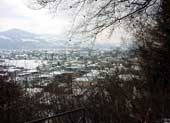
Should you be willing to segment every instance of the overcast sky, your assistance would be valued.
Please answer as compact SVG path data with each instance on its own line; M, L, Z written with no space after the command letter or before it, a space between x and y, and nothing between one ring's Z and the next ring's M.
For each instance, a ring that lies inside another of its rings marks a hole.
M49 11L44 9L38 10L34 10L30 9L25 5L24 0L0 0L0 31L5 30L7 30L13 28L17 28L26 30L37 33L50 33L61 34L68 30L68 27L70 27L71 23L68 17L64 16L65 15L59 16L59 15L54 18L52 14L49 14Z
M9 30L7 29L17 28L32 32L42 34L53 34L62 35L67 33L70 29L72 22L72 21L68 15L62 14L61 13L57 14L58 15L54 17L53 18L54 14L50 14L48 10L46 9L37 10L33 10L29 8L25 5L25 0L0 0L0 31ZM123 30L122 29L115 31L111 39L107 40L108 41L115 43L116 43L120 42L122 38L120 37L124 34L125 34ZM106 41L106 37L101 35L99 40L102 41Z

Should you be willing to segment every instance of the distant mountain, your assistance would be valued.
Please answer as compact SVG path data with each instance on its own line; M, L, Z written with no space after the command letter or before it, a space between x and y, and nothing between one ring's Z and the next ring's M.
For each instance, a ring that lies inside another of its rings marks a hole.
M57 37L53 36L41 35L39 35L22 30L18 29L12 29L7 31L1 32L0 33L0 49L37 49L42 48L40 49L47 48L61 48L65 46L65 44L64 46L65 41L57 40Z
M68 39L64 37L60 36L52 35L40 35L29 32L23 30L17 29L12 29L7 31L1 32L0 33L0 49L48 49L53 48L58 49L68 47L77 47L75 48L81 47L81 48L85 47L89 47L88 43L86 42L82 43L82 42L78 40L76 42L76 40L72 42L68 42ZM96 43L96 48L110 48L113 46L108 43Z

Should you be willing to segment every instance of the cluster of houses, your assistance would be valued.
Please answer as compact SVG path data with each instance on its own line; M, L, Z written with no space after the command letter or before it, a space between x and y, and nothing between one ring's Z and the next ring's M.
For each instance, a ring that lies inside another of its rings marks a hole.
M98 78L102 78L100 75L101 71L102 72L108 73L108 69L114 71L113 65L117 65L119 69L127 69L122 65L124 61L120 57L122 54L117 55L115 50L110 52L106 51L90 50L84 49L82 50L71 50L66 52L68 53L61 53L59 56L58 53L49 52L41 53L41 55L44 54L46 57L51 59L45 59L47 63L43 64L39 64L36 68L30 69L22 67L18 67L14 65L7 65L6 66L5 61L2 57L0 63L0 77L5 77L11 80L18 82L22 86L31 92L37 92L48 86L53 83L57 83L57 87L63 88L63 94L65 94L65 89L70 88L72 88L71 89L70 93L74 95L80 95L89 87L93 86L98 83L94 81ZM135 77L131 75L122 75L118 76L123 79L130 79L130 77ZM34 56L38 54L36 53L40 51L32 51L32 56ZM136 68L134 69L140 70L140 69L137 64L132 66ZM31 53L30 52L24 52L24 57ZM13 56L15 56L15 60L22 60L20 59L16 59L16 55ZM135 61L135 58L131 58L132 61ZM21 55L23 54L16 52ZM42 58L43 56L38 55ZM62 94L61 92L60 90L60 94ZM50 58L55 58L53 59Z

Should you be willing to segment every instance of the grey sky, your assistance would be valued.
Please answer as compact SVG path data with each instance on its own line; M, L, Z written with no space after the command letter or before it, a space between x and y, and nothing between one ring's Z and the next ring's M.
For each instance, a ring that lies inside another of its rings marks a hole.
M55 18L50 14L49 14L47 10L43 9L39 10L32 10L30 9L25 5L23 0L13 0L9 1L5 0L1 0L0 3L0 31L5 30L13 28L18 28L26 30L37 33L50 33L61 34L66 32L69 28L71 24L70 20L65 16L55 16Z
M35 10L29 9L24 3L25 0L10 0L12 1L4 0L0 0L0 31L9 30L7 29L17 28L32 32L44 34L45 33L50 34L54 34L61 35L65 34L69 31L71 27L72 21L68 15L62 14L60 13L53 17L53 14L49 14L49 12L47 9ZM109 41L115 43L116 43L120 42L122 34L125 34L123 30L121 29L117 29L119 30L115 31L111 39L107 39L107 38L104 33L104 35L100 35L98 39L100 41Z

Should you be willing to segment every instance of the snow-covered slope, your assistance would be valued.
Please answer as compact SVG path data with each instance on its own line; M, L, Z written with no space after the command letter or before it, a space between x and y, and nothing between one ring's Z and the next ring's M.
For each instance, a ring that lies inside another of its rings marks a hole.
M62 48L60 49L67 47L80 48L89 47L87 48L91 47L91 44L88 44L88 42L84 42L80 39L78 39L70 42L66 37L59 35L61 36L53 35L49 35L45 34L41 35L40 34L36 34L22 30L18 29L12 29L7 31L1 32L0 33L0 49L46 49L53 48L57 49ZM113 47L113 45L106 42L98 43L96 43L96 48L108 48Z
M65 42L57 39L57 36L38 35L33 33L28 32L23 30L17 29L12 29L7 31L1 32L0 33L0 49L27 49L44 48L61 48L63 47Z

